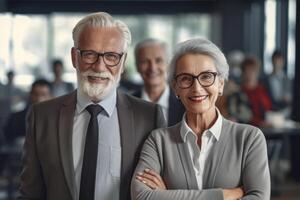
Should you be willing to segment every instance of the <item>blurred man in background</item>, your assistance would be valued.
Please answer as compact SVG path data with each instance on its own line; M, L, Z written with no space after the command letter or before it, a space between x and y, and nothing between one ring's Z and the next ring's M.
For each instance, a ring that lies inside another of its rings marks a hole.
M278 50L275 50L272 55L272 63L273 69L272 73L268 76L268 90L272 101L273 109L276 110L282 110L287 108L290 107L292 98L291 95L291 82L288 78L284 71L285 61L283 54Z
M181 121L184 112L184 108L179 99L177 99L173 92L170 88L167 83L168 61L168 56L167 47L165 43L156 39L147 39L138 43L135 48L135 57L137 70L140 74L142 78L144 83L144 87L140 90L136 91L133 95L148 101L159 104L163 108L163 112L169 126L173 125L180 121Z

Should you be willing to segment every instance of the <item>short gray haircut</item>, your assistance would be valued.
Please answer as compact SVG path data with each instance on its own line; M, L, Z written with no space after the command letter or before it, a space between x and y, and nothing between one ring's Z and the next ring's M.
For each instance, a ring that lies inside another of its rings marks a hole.
M166 54L166 61L168 64L169 58L169 51L166 43L165 42L158 39L152 38L149 38L145 39L137 43L134 50L134 53L136 65L138 64L138 54L140 50L141 49L148 46L154 45L158 45L160 46L165 50Z
M122 34L125 40L125 45L124 50L127 51L129 46L130 46L131 40L131 33L127 25L123 22L119 20L115 20L111 15L105 12L96 12L98 13L93 13L86 16L77 23L73 30L72 35L73 33L73 38L74 46L77 46L79 37L83 30L87 27L91 27L100 28L104 27L109 28L117 28Z
M173 56L171 60L169 71L169 83L173 83L172 82L175 76L176 70L177 61L183 56L187 54L203 54L211 57L214 61L216 68L217 72L219 73L220 77L226 80L228 79L229 67L229 66L226 59L224 55L218 47L210 41L206 39L202 38L194 38L196 39L191 39L177 44L174 51Z

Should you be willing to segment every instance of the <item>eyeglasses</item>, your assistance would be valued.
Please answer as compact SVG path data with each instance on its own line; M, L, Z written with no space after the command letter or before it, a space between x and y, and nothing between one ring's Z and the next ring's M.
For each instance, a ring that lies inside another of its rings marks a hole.
M100 55L102 57L105 64L109 67L113 67L119 64L121 59L124 54L125 53L118 54L120 53L113 52L109 52L99 53L92 50L82 50L78 49L76 50L80 53L81 59L84 63L88 64L92 64L96 63L99 59Z
M203 72L196 76L188 73L182 73L175 76L175 80L178 87L184 89L190 88L193 84L194 83L194 79L197 79L199 83L202 87L208 87L214 84L216 76L217 74L218 76L218 72Z

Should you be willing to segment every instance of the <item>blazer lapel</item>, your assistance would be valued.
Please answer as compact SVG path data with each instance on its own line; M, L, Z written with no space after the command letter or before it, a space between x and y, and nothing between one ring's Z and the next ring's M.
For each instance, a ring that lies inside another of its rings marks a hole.
M68 96L61 109L59 117L59 127L58 134L59 140L60 154L63 167L64 171L65 178L69 188L71 196L75 199L75 184L74 186L75 180L74 176L75 174L73 164L72 141L73 121L74 117L76 102L76 92L74 92Z
M170 93L168 101L169 102L168 117L168 126L172 126L176 124L180 121L182 120L183 113L185 112L185 109L180 100L177 99L174 93L170 87Z
M169 126L175 124L176 124L176 119L177 121L176 116L177 118L176 113L177 111L178 113L178 109L177 109L175 100L176 98L171 89L170 88L170 93L168 101L169 105L168 114L168 124Z
M197 190L198 188L198 186L194 171L192 164L192 162L190 158L189 151L187 144L183 142L183 141L179 134L178 129L179 131L180 129L181 123L174 127L174 130L178 130L177 131L172 134L174 134L178 135L177 149L178 149L180 160L181 158L181 163L182 163L185 175L188 188L186 189L193 189Z
M215 180L216 176L217 173L225 151L225 148L228 142L228 127L226 124L228 123L226 119L224 118L223 118L221 135L219 139L212 147L207 158L204 171L203 184L203 188L212 188L214 185Z
M129 175L127 174L131 174L133 173L128 173L128 170L132 170L132 162L134 162L135 151L134 150L134 138L132 138L135 132L134 127L133 113L131 109L131 105L125 95L120 92L118 92L117 99L117 105L119 122L122 152L122 159L121 174L120 193L120 197L127 198L129 194L128 193L130 185L130 183L131 177L125 177Z

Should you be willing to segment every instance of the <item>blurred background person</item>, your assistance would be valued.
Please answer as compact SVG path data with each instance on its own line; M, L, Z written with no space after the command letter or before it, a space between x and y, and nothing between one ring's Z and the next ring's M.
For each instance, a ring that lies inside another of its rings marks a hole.
M6 105L5 104L6 109L9 109L9 113L11 111L18 110L19 107L22 107L21 103L22 104L26 95L26 93L20 89L20 88L15 85L15 75L14 71L10 70L11 71L8 71L6 75L7 79L7 83L1 86L0 95L0 100L2 100Z
M7 82L6 84L2 86L0 93L0 98L7 98L10 100L11 106L13 106L17 103L23 100L25 93L19 88L15 85L15 79L14 81L15 75L14 71L10 70L11 71L8 71L6 75L7 77Z
M5 84L1 84L0 89L0 144L4 142L4 138L3 127L11 113L11 112L22 109L23 105L24 107L24 102L26 94L19 88L15 85L15 80L14 82L15 75L14 71L10 70L12 71L8 71L6 75L7 79L7 83Z
M234 119L239 122L248 123L257 126L261 127L270 126L265 120L265 116L266 112L272 110L272 103L267 91L264 85L260 81L260 68L261 64L257 57L253 56L247 56L241 64L241 68L242 72L241 76L242 80L241 81L240 90L236 92L228 97L228 110L230 118Z
M49 82L43 79L38 79L32 83L31 89L28 96L28 99L26 107L22 110L18 112L12 113L4 127L4 132L6 141L10 143L15 141L15 139L25 137L26 129L26 116L29 108L32 104L41 102L52 98L51 90L51 86Z
M291 82L288 78L284 71L284 69L285 59L283 55L279 50L275 50L272 55L272 62L273 70L271 74L269 75L267 80L268 89L272 102L274 111L275 110L282 110L288 109L291 105Z
M240 84L241 80L241 64L245 57L244 53L240 50L234 50L230 52L229 52L227 57L228 59L228 63L230 67L229 72L229 80L233 80L236 84Z
M61 96L68 93L72 92L74 89L74 87L72 83L69 83L64 81L62 75L63 77L64 68L62 60L56 59L52 61L52 69L54 76L54 80L51 84L51 91L54 97Z
M150 38L138 43L135 48L135 57L137 70L140 74L143 80L144 85L143 88L133 93L134 96L144 99L144 100L159 104L163 108L163 112L166 120L169 126L173 125L181 120L184 112L184 108L180 101L176 97L175 95L167 83L168 63L168 52L167 48L166 43L156 39Z

